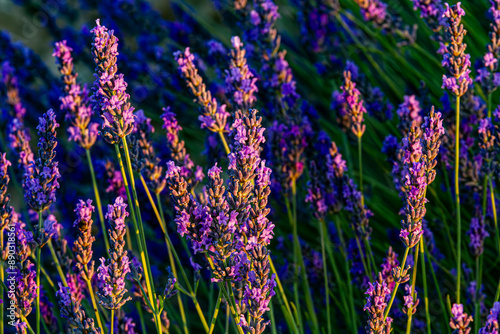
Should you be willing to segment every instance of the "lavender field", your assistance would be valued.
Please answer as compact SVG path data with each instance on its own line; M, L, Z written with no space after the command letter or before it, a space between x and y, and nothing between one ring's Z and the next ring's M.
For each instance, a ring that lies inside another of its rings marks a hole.
M159 334L252 334L419 333L500 334L500 239L498 223L500 152L500 0L466 0L450 3L438 0L2 0L0 8L0 333Z

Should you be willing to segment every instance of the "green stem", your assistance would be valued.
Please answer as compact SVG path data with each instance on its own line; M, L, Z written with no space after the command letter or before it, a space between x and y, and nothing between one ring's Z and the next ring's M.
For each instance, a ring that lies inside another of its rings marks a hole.
M159 209L159 217L158 215L158 211L155 203L152 199L150 192L146 185L141 174L141 181L142 181L151 204L156 214L163 231L167 245L167 249L169 254L169 258L174 276L178 279L178 273L175 264L176 261L187 286L189 293L189 295L192 299L203 326L206 332L210 331L209 330L205 317L197 300L197 298L189 281L176 251L171 242L169 235L168 235L166 223L164 217L163 209L161 203L160 195L156 193L156 197ZM183 317L183 321L185 321L185 331L187 328L187 322L185 318L184 312L184 308L181 303L180 296L179 299L179 303L181 311L181 316Z
M0 306L0 334L4 334L4 303L2 302ZM3 284L4 280L4 273L3 262L0 258L0 280ZM2 228L0 231L0 249L3 250L4 248L4 231ZM4 290L3 285L0 285L0 298L2 301L5 299L3 298Z
M223 132L218 132L224 147L226 154L230 155L230 150L226 140Z
M127 195L127 199L129 204L129 210L131 214L138 246L142 264L144 268L144 275L146 283L147 290L147 295L150 302L152 304L151 309L155 316L155 321L157 316L156 311L156 303L153 297L153 293L152 286L150 279L150 275L149 264L146 259L145 252L144 252L142 240L140 236L140 230L138 226L138 223L134 206L132 202L132 198L129 187L127 175L123 162L118 144L115 144L115 150L120 167ZM126 143L126 139L122 141ZM138 211L137 214L141 214Z
M489 180L490 188L490 195L492 208L492 212L494 223L495 230L496 246L500 256L500 240L498 224L497 218L496 207L494 189L492 183L492 179L490 176Z
M342 231L339 220L336 218L336 225L342 247L346 273L347 277L347 284L349 294L351 314L352 318L353 333L357 333L357 325L355 308L354 303L353 291L351 282L351 278L349 262L347 258L347 253L346 244L344 240Z
M412 275L412 279L411 294L412 299L415 300L415 288L417 271L419 254L420 242L416 245L416 247L414 253L414 257L415 257ZM411 333L411 326L412 322L413 308L409 308L407 314L408 312L408 316L407 327L406 333L409 334Z
M269 315L270 315L271 327L271 333L273 334L277 334L276 321L275 322L274 312L274 308L272 303L269 304L270 308Z
M491 118L492 114L492 95L493 94L489 93L487 98L488 118Z
M110 333L113 334L114 332L114 309L111 309L111 318L110 329Z
M302 250L300 244L298 236L297 213L297 199L296 184L296 180L292 180L292 194L293 216L293 228L294 240L296 244L296 250L303 282L304 283L303 288L305 296L306 301L306 305L312 324L312 333L319 333L319 326L316 313L314 309L311 292L310 288L303 258Z
M236 325L237 331L242 334L244 334L244 333L241 327L237 325L239 322L239 318L233 305L233 302L230 297L223 284L219 282L218 284L219 288L222 292L230 309L234 322Z
M422 258L420 262L421 264L422 275L423 281L424 297L426 320L427 330L427 334L431 334L431 325L429 309L429 302L428 295L427 280L426 271L425 256L424 237L422 234L420 241L420 250L421 256Z
M49 240L48 245L49 248L54 262L56 266L57 271L65 287L67 287L68 286L65 275L64 274L62 270L62 268L59 261L52 244L52 240Z
M37 286L36 307L36 334L40 334L40 322L41 318L40 313L40 276L41 254L41 247L39 246L37 247L36 264L36 282ZM38 211L38 225L37 227L38 233L39 236L41 230L42 220L42 211Z
M389 302L384 313L384 322L386 320L393 303L396 294L400 283L396 283L395 285ZM401 269L404 270L407 258L410 248L406 247L402 262L401 263Z
M101 225L101 229L106 248L106 251L109 252L110 248L110 246L106 231L105 224L104 216L103 214L101 201L97 185L94 169L91 157L90 150L86 148L86 154L93 185L93 187L96 203L97 208Z
M278 295L281 301L280 305L288 325L291 330L295 333L300 333L298 328L288 300L287 298L280 279L276 270L273 262L271 256L268 256L272 274L275 274L275 280L277 284L279 294Z
M364 203L363 186L363 178L362 159L362 137L360 136L358 136L358 154L359 174L359 185L360 189L362 206L364 207Z
M476 283L475 300L474 307L475 305L474 322L474 333L476 333L477 334L479 330L479 326L481 322L480 317L480 301L479 303L480 295L481 284L480 269L480 256L476 256Z
M159 223L163 230L164 234L167 234L165 221L163 215L163 210L161 204L160 198L158 193L157 195L158 205L160 207L161 213L159 213L154 201L151 195L150 191L142 174L140 174L140 179L143 186L145 190L151 205ZM177 294L177 298L182 321L183 325L184 333L189 334L189 331L187 325L187 321L185 312L184 307L182 301L182 296L179 294ZM171 268L172 268L172 272L174 276L177 280L179 279L174 259L172 253L172 251L166 239L167 250L168 254Z
M498 302L500 297L500 279L499 281L495 295L495 297L494 302Z
M325 241L324 223L320 222L320 230L321 244L322 252L323 266L323 270L325 290L326 311L327 313L327 333L330 334L332 333L331 329L330 306L329 290L328 275L326 260Z
M459 138L460 134L460 98L461 97L457 96L456 101L456 113L455 136L455 199L456 205L457 227L457 270L456 303L459 304L460 302L461 272L461 212L460 208L459 185L459 154L460 142Z
M429 268L431 269L431 273L439 299L442 310L443 317L444 323L443 329L447 328L448 326L448 322L449 320L447 311L438 282L432 262L427 247L424 242L425 251L428 255L427 259L429 263Z
M219 290L219 293L216 304L213 314L211 322L209 332L207 333L212 334L215 327L219 311L221 303L222 297L222 290Z
M142 333L146 333L146 327L145 323L142 309L141 304L139 301L136 301L135 303L137 311L139 316L142 332Z
M86 263L84 267L84 268L88 278L86 281L89 293L91 297L92 304L94 312L99 328L104 332L105 329L102 323L98 309L97 303L95 297L90 277L88 277L88 267Z

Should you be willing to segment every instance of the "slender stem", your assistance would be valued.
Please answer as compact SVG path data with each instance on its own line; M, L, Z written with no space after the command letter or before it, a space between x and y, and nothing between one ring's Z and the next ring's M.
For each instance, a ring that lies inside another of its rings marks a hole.
M226 319L225 330L225 334L228 334L229 332L229 322L230 316L229 307L230 306L226 305Z
M343 310L342 310L347 316L349 312L349 308L347 304L346 298L344 298L345 285L342 283L344 283L340 276L340 274L334 257L333 250L332 252L333 247L330 240L328 236L326 224L324 219L320 219L320 223L321 227L320 235L322 239L321 243L325 242L325 248L328 255L323 256L324 261L323 265L325 269L327 269L326 258L328 258L332 267L335 278L339 288L340 298L338 299L342 300Z
M110 246L106 231L104 217L102 209L101 201L97 185L94 169L91 157L90 150L86 148L86 154L93 185L93 188L97 207L100 221L101 225L101 229L106 248L106 251L109 252Z
M494 190L492 182L492 178L491 177L489 178L490 192L491 203L492 209L492 213L494 222L495 232L496 243L496 247L498 250L500 256L500 240L498 223L497 218L496 207Z
M36 307L36 334L40 334L40 322L41 318L40 313L40 276L41 254L41 247L39 246L37 247L36 264L36 282L37 286ZM38 225L37 227L38 233L39 236L41 230L42 220L42 211L38 211Z
M152 206L159 223L165 235L167 233L165 221L163 215L163 211L160 215L153 199L151 195L150 191L142 174L140 174L140 179L143 186L145 190L151 205ZM183 325L184 333L189 334L189 331L187 325L187 321L185 312L184 307L182 301L182 296L179 294L177 294L177 298L182 321ZM167 250L168 254L171 268L172 268L172 272L175 278L178 279L177 271L171 248L169 246L168 242L166 240ZM162 211L161 201L158 194L157 194L158 205L161 211Z
M62 270L62 268L59 261L52 244L52 240L49 240L48 245L49 248L54 262L59 275L65 287L67 287L68 286L66 278Z
M205 317L200 307L195 294L189 281L176 251L171 242L169 235L168 235L166 223L164 217L163 209L161 203L160 195L156 193L156 197L159 209L159 214L155 203L152 198L149 190L146 184L142 175L141 176L141 180L149 199L154 211L156 214L163 232L165 236L169 258L174 276L178 279L178 273L175 264L176 261L178 264L188 289L190 297L191 297L194 303L203 326L206 332L210 331L209 330ZM185 317L184 308L179 296L179 307L181 312L181 316L185 324L185 330L187 330L187 321Z
M479 324L481 323L480 318L480 301L479 303L481 285L480 270L480 256L476 256L476 286L474 308L475 308L474 317L474 333L478 334L479 328Z
M360 136L358 136L358 154L359 174L359 185L360 189L362 206L364 206L363 184L363 178L362 159L362 137Z
M443 328L447 328L449 319L448 320L448 315L442 295L441 290L439 286L435 272L430 256L429 257L428 255L427 259L429 263L429 268L431 269L431 273L433 280L439 299L442 310L444 324ZM428 251L427 247L424 242L425 252L429 255L431 254Z
M355 240L358 247L359 253L365 272L365 273L368 277L371 283L373 279L372 271L371 273L371 267L368 266L366 261L365 258L364 254L359 238L357 234L355 234Z
M0 334L4 334L4 309L3 302L2 302L0 306ZM4 250L4 231L2 228L0 231L0 249ZM2 262L0 258L0 280L3 284L4 280L4 275L3 260ZM0 285L0 298L2 301L5 299L3 298L4 290L3 285Z
M296 249L298 261L299 261L300 271L304 285L303 286L306 301L306 305L312 324L312 333L319 333L319 326L316 313L314 309L311 292L306 271L299 239L298 236L297 206L296 180L292 180L292 194L293 216L293 227L294 241L296 244Z
M136 301L135 303L137 311L139 316L142 332L142 333L146 333L146 327L145 323L142 309L141 304L139 301Z
M271 323L271 333L273 334L277 334L276 322L275 320L274 311L274 307L272 303L269 304L270 308L269 314Z
M487 101L488 105L487 103L488 113L488 118L491 118L492 114L492 93L489 93L487 97Z
M239 318L233 305L229 295L225 288L223 284L219 282L218 284L219 288L222 292L230 309L234 322L236 325L237 331L242 334L244 334L242 328L236 324L240 323L239 322Z
M222 290L219 290L219 293L216 304L213 314L211 322L209 332L207 333L212 334L215 327L219 311L221 303L222 297Z
M330 334L332 333L331 327L330 308L329 288L328 275L326 260L325 241L324 223L320 222L319 227L320 231L321 245L322 250L323 268L325 295L326 308L327 316L327 333Z
M127 194L127 199L129 204L129 208L134 226L135 232L136 237L142 264L144 268L144 275L146 283L147 290L147 295L149 300L152 305L151 309L155 315L156 319L156 303L153 297L153 291L151 282L150 277L149 264L146 259L144 250L142 240L140 236L140 230L138 226L138 223L135 210L132 201L132 197L130 193L127 175L124 166L120 151L118 144L115 144L115 150L120 167L124 184ZM140 212L136 213L140 215ZM126 140L123 141L126 143Z
M224 147L226 154L230 154L230 150L226 140L223 132L218 132Z
M419 254L420 242L416 245L416 247L414 253L414 257L415 257L412 275L411 298L415 301L415 288L418 263ZM413 307L407 310L408 315L407 328L406 333L409 334L411 333L411 328L413 311Z
M457 229L457 279L456 294L457 304L461 303L460 302L461 272L461 212L460 207L459 184L459 165L460 131L460 98L461 97L457 96L456 101L456 113L455 136L455 197L456 207Z
M395 285L389 302L384 313L384 322L386 320L393 303L396 294L400 283L396 283ZM404 270L407 258L410 248L406 247L402 262L400 267Z
M286 320L289 327L294 333L300 333L298 328L288 300L287 298L280 279L277 272L273 262L271 256L268 256L272 274L275 274L275 280L277 284L279 294L278 295L282 301L280 304L281 307Z
M500 297L500 279L499 281L495 295L495 297L494 302L498 302Z
M299 277L298 249L297 249L299 242L297 237L296 239L296 228L294 222L294 217L289 203L289 199L285 196L285 201L289 217L293 232L293 260L295 265L294 274L293 285L296 314L296 318L298 326L300 330L300 333L304 333L304 328L302 320L301 309L301 305L299 291L299 283L298 285Z
M420 241L420 251L422 259L420 260L421 265L423 284L424 294L425 312L426 316L427 334L431 334L431 325L429 309L429 304L428 293L427 280L426 271L425 256L424 237L422 234Z
M89 293L91 297L92 304L94 312L97 322L98 326L104 331L104 329L100 316L96 300L91 281L90 277L89 279L86 279L86 281ZM88 278L88 267L86 263L84 267L86 273Z
M356 317L357 313L355 311L353 292L351 281L351 277L350 270L349 261L347 257L346 243L345 243L342 231L340 224L339 219L336 219L336 225L342 247L342 252L344 257L345 269L347 277L347 284L349 294L351 314L352 318L353 333L357 333L357 324ZM329 238L328 241L329 243Z
M114 309L111 309L111 318L110 329L110 333L113 334L114 332Z

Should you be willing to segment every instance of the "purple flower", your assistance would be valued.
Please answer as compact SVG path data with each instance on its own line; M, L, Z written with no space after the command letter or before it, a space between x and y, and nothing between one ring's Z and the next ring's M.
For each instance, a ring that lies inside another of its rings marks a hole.
M70 132L69 140L77 142L83 148L88 149L92 147L97 139L98 131L98 123L90 122L93 114L86 84L82 88L77 81L78 73L74 72L74 66L71 53L73 49L67 45L67 41L64 40L60 42L56 42L54 52L52 56L56 58L63 81L65 83L64 90L64 94L60 97L61 103L61 110L66 111L66 119L70 121L71 125L68 129L69 134Z
M110 143L115 143L118 141L117 137L123 138L132 132L134 120L134 109L128 101L131 97L126 92L127 83L123 80L123 74L117 74L118 68L116 64L118 52L118 39L114 36L114 31L110 31L104 26L100 26L100 20L96 19L96 26L90 31L93 35L92 52L96 66L92 100L97 103L95 108L101 112L101 118L103 119L102 132L105 139Z
M225 110L225 105L219 105L215 97L212 97L211 93L206 87L201 76L198 74L198 70L193 61L195 59L188 46L183 52L179 51L175 52L174 56L178 64L178 68L188 87L195 98L195 102L199 104L201 114L199 118L202 122L202 128L205 127L213 132L226 132L226 123L228 114Z
M10 106L9 114L12 119L17 119L22 122L24 117L26 113L26 110L23 105L21 99L19 95L19 91L18 80L14 73L14 69L7 60L2 63L1 73L2 75L2 80L6 88L7 94L7 102Z
M225 89L227 93L231 95L234 103L233 109L240 109L246 114L256 101L254 94L259 91L256 85L257 79L247 65L246 54L245 50L243 48L243 44L238 36L233 36L231 40L233 48L231 51L231 58L229 70L226 70Z
M486 324L483 328L479 329L479 334L498 334L500 330L499 322L500 316L500 302L495 302L493 306L490 311L490 313L487 318Z
M39 124L37 128L39 137L38 148L39 158L35 161L31 161L30 171L26 171L24 182L25 194L24 196L30 207L37 212L41 212L47 209L56 199L55 192L59 185L58 180L60 176L57 162L53 161L55 157L55 148L57 144L56 137L56 128L60 126L55 119L55 114L51 109L39 119Z
M442 16L447 18L448 28L447 27L448 38L451 44L451 45L445 48L445 52L443 56L443 67L447 68L450 76L443 75L443 83L442 88L447 89L458 97L463 96L472 82L470 75L470 55L464 53L466 45L462 42L467 31L463 27L461 23L461 17L465 15L465 11L460 6L460 1L457 4L450 7L447 3L445 3L446 9Z
M451 310L452 316L449 323L450 327L455 330L455 333L462 334L469 334L472 329L468 327L473 320L472 316L470 316L464 312L462 304L454 304Z
M92 245L95 239L91 232L93 223L92 214L95 209L92 205L92 200L89 199L85 202L80 199L74 211L78 217L74 222L73 227L78 227L78 234L73 247L73 251L76 256L76 266L80 272L81 277L86 280L91 280L94 272L94 262L92 258L93 253L92 249Z
M467 234L469 235L470 241L469 245L474 256L479 257L483 253L484 249L484 242L485 238L489 236L489 234L485 228L484 217L480 216L482 217L477 218L477 217L472 218L470 225L470 229Z
M344 84L341 88L343 93L342 94L343 100L345 101L347 108L347 113L351 120L351 129L354 134L358 137L362 136L365 130L364 119L364 113L366 113L366 110L363 104L363 100L360 100L360 92L356 87L356 83L352 81L352 74L348 71L344 71Z
M102 290L97 292L100 298L100 304L109 309L116 310L125 304L132 297L124 297L128 291L125 287L125 279L127 274L130 273L130 262L125 249L125 235L126 231L125 224L125 219L128 215L126 209L127 205L124 203L123 198L118 197L113 205L108 205L108 209L106 217L112 228L108 230L110 239L111 249L109 250L110 258L108 259L100 258L101 264L98 269L98 279L103 282Z
M368 333L370 332L387 334L391 332L391 327L392 319L388 316L384 321L384 313L391 295L391 291L379 272L377 281L373 283L368 283L369 287L365 293L367 295L366 299L366 303L363 309L364 311L368 311L369 316L367 326L366 324L365 329Z

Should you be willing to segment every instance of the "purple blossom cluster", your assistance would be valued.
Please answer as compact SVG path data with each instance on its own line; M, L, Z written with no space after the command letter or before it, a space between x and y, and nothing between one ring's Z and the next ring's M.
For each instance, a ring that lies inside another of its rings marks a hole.
M118 54L118 39L114 34L113 30L109 31L105 26L101 26L99 19L96 19L96 26L90 31L93 35L92 52L96 66L95 73L96 80L94 82L92 100L96 103L95 109L100 111L103 122L101 130L106 141L110 143L116 143L119 138L123 138L131 133L133 129L134 119L134 109L129 102L130 96L126 91L127 85L122 74L118 73L118 68L116 63Z
M465 53L466 45L463 40L467 32L463 27L461 20L465 13L458 2L457 4L450 7L446 2L446 9L443 14L443 17L446 17L448 26L447 29L447 33L451 44L448 46L444 46L444 50L442 66L449 70L448 71L450 76L443 75L443 83L442 88L448 90L458 97L463 96L473 81L470 77L471 70L468 68L471 66L470 55Z
M202 122L201 127L209 130L213 132L222 133L227 132L226 125L229 114L226 110L226 105L224 104L220 105L207 88L202 78L198 73L198 70L194 62L195 56L190 52L190 48L186 48L183 52L179 51L175 52L174 56L178 64L178 69L185 80L187 86L195 97L194 102L200 105L200 112L201 114L198 119Z
M125 246L125 235L126 231L125 218L129 215L126 209L127 206L121 197L117 197L113 205L108 205L108 210L106 217L111 227L108 231L110 240L111 248L109 251L110 255L110 259L100 258L101 264L97 270L98 278L102 283L102 289L98 293L100 300L100 304L106 308L111 310L115 310L120 308L132 298L124 296L128 291L125 287L125 280L128 273L130 273L130 263Z
M89 92L86 85L82 86L77 82L78 74L74 69L72 54L73 49L67 45L67 41L63 40L55 44L55 48L52 56L56 58L64 85L64 95L60 97L61 103L60 109L66 112L65 118L70 122L71 126L68 127L69 136L68 140L74 141L80 146L86 149L90 149L96 142L98 133L98 123L92 121L93 111L90 103Z
M60 126L56 121L56 116L52 109L39 118L39 124L37 128L39 137L38 148L38 152L39 158L30 162L29 168L26 172L24 181L25 195L25 199L31 208L37 212L41 212L47 209L56 200L55 191L60 186L58 181L61 176L59 173L58 164L54 159L56 154L55 149L57 145L56 136L56 128Z

